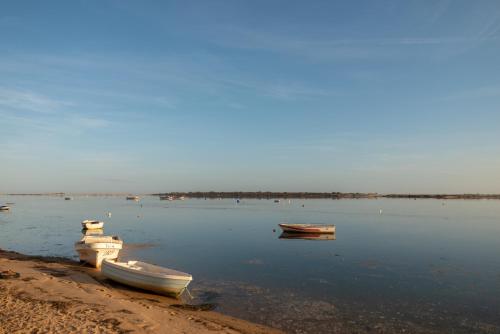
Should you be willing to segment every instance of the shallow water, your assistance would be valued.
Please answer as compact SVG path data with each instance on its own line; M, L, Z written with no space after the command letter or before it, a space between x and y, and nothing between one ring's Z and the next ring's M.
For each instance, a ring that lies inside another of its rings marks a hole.
M80 221L87 218L105 220L105 234L118 234L129 247L121 254L125 258L135 258L189 272L195 277L190 290L195 299L190 302L214 302L221 312L266 324L296 333L357 332L411 332L500 333L500 201L454 201L387 199L367 200L294 200L275 203L271 200L216 200L190 199L183 201L161 201L156 197L145 197L140 202L128 201L121 197L76 197L70 202L60 197L38 196L1 196L0 203L13 202L11 213L0 213L0 248L31 254L65 256L77 259L72 244L81 237ZM302 223L335 223L337 230L334 240L280 239L279 222Z

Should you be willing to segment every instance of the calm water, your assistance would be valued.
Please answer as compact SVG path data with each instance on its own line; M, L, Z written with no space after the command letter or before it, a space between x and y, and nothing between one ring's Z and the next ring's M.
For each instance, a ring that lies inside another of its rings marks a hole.
M77 258L72 244L81 237L80 221L87 218L104 219L106 234L119 234L129 247L122 257L139 259L189 272L195 276L190 291L194 298L193 303L204 302L217 303L219 311L298 333L359 332L395 332L500 333L500 201L376 200L301 200L283 201L278 204L268 200L243 200L238 204L232 200L214 200L192 199L172 202L160 201L155 197L146 197L139 202L126 201L123 197L77 197L72 201L64 201L61 197L1 196L0 203L14 202L11 213L0 213L0 247L29 254L55 255ZM284 221L292 223L334 223L337 227L336 240L301 240L281 239L277 224Z

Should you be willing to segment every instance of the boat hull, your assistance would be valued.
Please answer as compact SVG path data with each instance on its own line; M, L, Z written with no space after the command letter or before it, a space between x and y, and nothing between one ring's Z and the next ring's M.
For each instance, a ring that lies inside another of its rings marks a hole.
M111 261L106 260L102 262L101 272L105 277L120 283L137 288L154 292L158 294L177 297L185 290L192 279L191 277L187 278L172 278L158 277L146 275L138 271L136 272L126 270L115 264Z
M101 267L103 260L107 259L112 260L116 260L122 247L122 244L116 243L92 243L88 244L82 243L75 243L75 249L79 255L80 261L85 262L97 268Z
M100 236L104 235L104 230L102 229L85 229L85 228L81 231L84 236Z
M335 233L335 226L333 225L318 225L296 224L279 224L280 228L285 232L292 233L314 233L327 234L331 234Z

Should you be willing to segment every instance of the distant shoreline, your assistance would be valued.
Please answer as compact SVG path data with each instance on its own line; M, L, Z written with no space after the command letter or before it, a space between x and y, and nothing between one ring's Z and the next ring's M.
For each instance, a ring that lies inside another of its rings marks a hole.
M171 192L169 193L163 193L151 194L155 196L173 196L178 197L183 196L189 198L242 198L265 199L283 198L288 199L365 199L388 198L426 199L500 199L500 194L390 194L368 193L349 193L333 192L329 193L323 192Z
M384 198L407 199L438 199L442 200L465 199L475 200L484 199L491 199L500 200L500 194L419 194L391 194L369 193L353 193L331 192L236 192L222 192L211 191L207 192L169 192L138 194L142 196L167 196L193 198L223 198L240 199L244 198L249 199L371 199ZM66 195L79 196L123 196L134 195L131 193L66 193L59 192L55 193L8 193L0 195L17 196L57 196L61 197Z

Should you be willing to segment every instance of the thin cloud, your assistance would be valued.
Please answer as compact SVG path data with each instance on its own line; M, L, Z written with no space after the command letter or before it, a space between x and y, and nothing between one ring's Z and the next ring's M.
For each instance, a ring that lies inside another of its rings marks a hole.
M18 90L14 89L2 88L0 86L0 106L18 110L23 110L40 113L53 113L62 107L68 106L72 105L70 103L53 99L46 96L29 91Z
M404 51L404 47L436 47L445 45L462 47L469 45L474 46L481 42L493 42L499 40L495 35L498 29L494 23L498 19L494 18L493 22L487 23L489 33L481 33L474 35L444 36L406 36L394 38L351 38L343 39L313 36L292 37L287 34L281 34L261 31L239 27L219 26L216 33L207 36L212 43L227 48L272 52L302 57L317 61L362 60L385 59L397 58L400 52ZM485 28L479 26L480 30Z
M60 72L68 75L82 71L97 71L111 74L116 73L125 74L129 77L138 78L134 81L151 82L165 87L180 88L187 88L191 91L196 90L207 94L219 96L221 92L246 91L262 97L269 97L281 100L292 100L332 96L338 96L339 92L325 88L319 88L299 80L286 82L281 79L267 80L256 78L249 74L234 68L222 61L223 58L213 58L208 62L179 55L159 60L151 59L146 62L142 59L130 58L125 61L115 61L116 57L112 55L101 55L94 57L86 53L85 55L58 56L54 58L49 56L39 55L35 57L23 57L9 62L21 71L28 68L32 71L45 71L49 67L51 73ZM182 96L171 93L160 95L147 94L126 91L121 88L116 88L112 91L107 88L97 90L79 87L56 86L57 90L84 95L93 95L113 99L127 100L174 110L179 109L184 100ZM39 94L32 93L27 97L20 94L26 100L37 98ZM69 104L60 102L53 107ZM36 108L25 102L26 107ZM38 109L47 110L42 107L37 105ZM10 106L15 104L12 100Z

